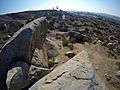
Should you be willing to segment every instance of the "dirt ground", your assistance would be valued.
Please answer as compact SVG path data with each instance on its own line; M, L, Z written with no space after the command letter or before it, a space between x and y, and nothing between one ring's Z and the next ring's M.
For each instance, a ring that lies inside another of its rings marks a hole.
M91 60L91 62L97 73L101 79L105 84L108 88L110 90L120 90L120 80L117 79L115 75L118 70L118 66L115 64L120 61L120 58L117 58L117 59L112 56L110 56L108 52L109 50L105 47L100 45L100 43L94 44L87 44L89 43L81 44L76 43L73 45L74 47L72 51L76 53L77 54L83 50L86 50L88 52L90 60ZM60 54L54 59L57 59L59 62L57 66L58 66L64 63L70 59L66 56L65 55L66 52L71 50L68 47L64 47L60 50ZM61 43L61 42L57 40L58 41L54 40L56 42L59 44Z

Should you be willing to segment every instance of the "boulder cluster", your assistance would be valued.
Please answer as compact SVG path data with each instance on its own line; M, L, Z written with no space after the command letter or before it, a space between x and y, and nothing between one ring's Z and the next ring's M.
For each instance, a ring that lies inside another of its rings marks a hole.
M0 75L0 90L53 90L108 90L106 86L103 82L99 77L93 67L90 61L89 54L85 50L79 53L78 54L76 49L75 44L88 45L97 45L98 43L102 46L108 49L108 56L113 58L117 60L120 54L120 21L103 15L90 13L80 12L67 12L60 10L44 10L40 11L30 11L10 14L2 15L0 17ZM120 71L116 71L116 75L117 79L120 79ZM65 59L64 64L61 65L60 60ZM108 79L112 75L104 74ZM65 56L56 57L60 55L60 53ZM118 67L120 67L120 63L118 60ZM62 50L66 50L63 53Z

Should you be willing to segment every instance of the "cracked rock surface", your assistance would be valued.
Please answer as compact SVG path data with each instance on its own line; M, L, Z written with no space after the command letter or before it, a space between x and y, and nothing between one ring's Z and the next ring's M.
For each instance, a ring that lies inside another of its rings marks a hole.
M29 90L107 90L107 89L104 84L97 75L94 70L90 61L88 57L88 55L86 51L83 51L81 52L67 62L60 66L56 68L50 73L41 79L32 86Z

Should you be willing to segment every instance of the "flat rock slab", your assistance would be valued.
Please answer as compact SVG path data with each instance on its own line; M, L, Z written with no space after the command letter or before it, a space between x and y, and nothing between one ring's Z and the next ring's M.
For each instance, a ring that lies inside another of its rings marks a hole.
M86 51L82 51L82 52L78 54L67 62L53 70L53 71L46 76L41 79L32 86L29 90L107 90L107 89L104 84L99 78L95 72L90 61L88 57L88 53Z

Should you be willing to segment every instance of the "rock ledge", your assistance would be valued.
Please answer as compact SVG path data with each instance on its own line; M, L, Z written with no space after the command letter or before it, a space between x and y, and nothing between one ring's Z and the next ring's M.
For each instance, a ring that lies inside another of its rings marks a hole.
M32 86L29 90L107 90L107 89L104 84L99 78L95 72L90 61L88 57L88 53L86 51L82 51L82 52L78 54L74 57L64 64L58 67L46 76L41 79Z

